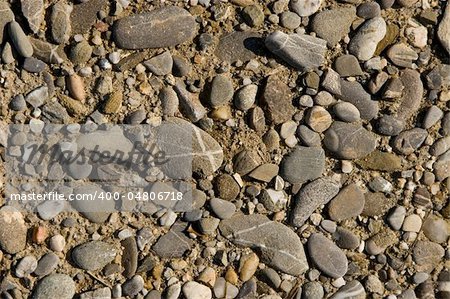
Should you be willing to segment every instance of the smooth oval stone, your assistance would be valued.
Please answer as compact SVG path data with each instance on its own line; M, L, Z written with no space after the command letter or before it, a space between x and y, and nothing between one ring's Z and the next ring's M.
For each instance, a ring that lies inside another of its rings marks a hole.
M366 298L366 294L365 290L363 286L359 281L355 280L353 280L342 287L330 298L333 299L345 299L343 298L361 299Z
M374 134L368 131L360 125L341 122L334 122L330 128L325 132L324 143L325 147L341 159L357 159L365 157L375 150L377 142L377 140Z
M322 0L291 0L290 3L290 8L296 13L300 16L304 17L309 16L313 14L318 11L322 2Z
M54 253L51 252L46 254L40 259L34 272L37 276L42 277L47 275L51 273L57 266L59 262L59 257Z
M21 27L16 21L13 21L9 23L9 33L14 47L21 56L26 58L27 57L31 57L33 54L33 47L29 39L25 34Z
M50 298L67 299L71 299L75 294L75 283L71 277L67 275L63 274L52 274L47 276L39 281L33 293L32 299L46 299Z
M196 25L194 17L187 10L174 6L170 6L151 11L151 12L134 15L120 19L114 24L113 33L115 43L121 48L128 49L163 48L174 46L185 42L192 39L196 33Z
M102 241L91 241L78 246L74 248L71 255L76 265L85 270L94 271L102 268L112 261L116 255L116 250L113 245L106 243Z
M333 110L338 118L346 122L355 122L359 120L360 118L360 113L358 109L352 104L348 102L340 102L333 106Z
M330 202L328 207L330 218L335 221L340 221L354 217L355 217L361 214L363 210L365 201L365 197L361 189L355 184L351 184L342 189L336 197Z
M360 28L357 33L352 39L349 44L348 48L350 53L354 55L360 60L364 61L368 60L373 57L376 50L377 44L383 39L386 34L386 23L382 17L376 17L365 22Z
M347 265L348 261L345 253L330 240L323 235L318 233L312 234L308 240L308 249L309 255L312 260L322 272L331 277L336 278L342 277L347 271L348 267Z
M234 204L228 201L221 199L217 198L213 198L210 200L210 204L211 208L216 215L221 219L226 219L231 218L234 213L236 210L236 208Z

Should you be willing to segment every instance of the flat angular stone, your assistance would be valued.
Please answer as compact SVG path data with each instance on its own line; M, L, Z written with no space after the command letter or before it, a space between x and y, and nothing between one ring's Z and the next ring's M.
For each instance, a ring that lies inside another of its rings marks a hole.
M196 24L194 17L187 10L174 6L169 6L151 11L147 13L138 14L123 18L117 21L114 25L113 33L115 42L120 48L129 49L161 48L174 46L183 43L187 41L192 40L197 31Z
M343 38L350 32L350 27L352 23L356 17L356 8L352 6L353 7L342 7L329 10L324 10L320 12L315 15L312 21L312 30L321 38L327 41L327 44L331 47L333 47Z
M377 140L374 134L368 131L359 124L352 124L335 121L332 125L325 133L324 142L325 147L332 152L338 157L344 159L359 159L365 157L375 150L377 142Z
M90 30L97 18L97 15L100 10L105 7L108 2L107 0L91 0L87 1L82 1L82 3L73 6L73 10L71 14L71 26L73 34L83 34Z
M305 34L286 34L280 31L276 31L271 33L266 37L265 42L266 47L274 54L293 67L303 71L317 68L323 64L325 60L325 54L327 49L325 40Z
M30 38L32 46L34 51L33 56L47 63L52 64L60 64L68 59L65 54L62 46L56 45L34 38Z
M263 102L265 105L265 110L267 118L274 123L277 124L283 123L291 119L295 112L295 108L292 104L292 93L287 85L277 75L273 75L267 78L267 82L263 94Z
M179 100L180 107L183 114L193 122L197 122L205 116L207 111L200 101L197 94L193 94L188 91L187 90L183 82L179 81L174 87L174 89L178 96Z
M404 155L409 155L415 152L423 143L428 135L428 133L425 129L417 128L401 132L394 140L393 145L395 151Z
M21 0L21 7L22 13L27 19L30 29L35 33L37 33L44 18L44 1L42 0Z
M314 233L309 237L308 242L308 248L309 256L312 260L315 265L324 273L329 276L333 278L338 278L344 276L348 269L347 263L348 263L345 253L330 240L323 235L318 233Z
M239 60L243 62L246 62L254 58L258 55L261 55L264 43L262 39L260 34L255 32L249 31L235 31L225 35L220 38L219 43L216 49L215 54L218 58L229 63L233 63Z
M280 223L270 221L266 216L257 214L251 215L236 215L229 219L221 221L219 227L221 234L234 243L240 246L249 247L258 251L261 260L273 268L279 270L288 274L297 276L303 273L309 268L301 241L297 234L286 226Z
M350 184L344 188L339 192L337 196L332 199L328 206L328 212L332 220L336 221L340 221L354 217L355 217L361 214L364 208L365 198L364 194L360 188L355 184Z
M280 166L280 174L284 179L293 184L302 183L311 180L313 180L321 176L325 168L325 153L323 149L318 147L308 147L296 146L293 151L283 157Z
M348 47L350 53L356 56L359 60L366 61L373 57L377 47L378 43L383 39L386 34L386 23L382 17L377 17L372 19L368 20L359 28L357 33L351 40Z
M367 93L359 82L351 82L340 79L340 93L336 95L339 99L350 103L357 107L360 113L361 118L368 120L375 118L378 113L379 109L378 102L371 99L370 94Z
M194 242L184 234L185 229L187 228L187 224L182 222L178 221L170 228L169 232L159 238L152 248L159 257L164 258L178 258L182 257L185 252L192 248Z
M340 188L340 184L336 182L332 179L328 177L323 177L311 182L303 187L298 193L295 198L294 207L291 214L291 223L296 227L302 226L305 222L317 208L329 202L332 198L338 194Z
M161 76L166 75L171 73L173 64L173 60L171 55L169 51L165 51L165 52L152 58L148 60L143 63L152 73L158 76Z
M70 15L72 11L72 6L65 4L62 0L53 5L50 19L51 27L50 25L51 30L51 34L52 38L55 43L60 44L64 43L68 41L70 37L71 29Z

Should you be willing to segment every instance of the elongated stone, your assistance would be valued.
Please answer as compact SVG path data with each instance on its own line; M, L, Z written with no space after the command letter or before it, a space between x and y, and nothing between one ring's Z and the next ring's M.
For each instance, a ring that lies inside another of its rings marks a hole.
M386 23L382 17L377 17L366 21L360 28L357 33L352 39L349 44L348 48L350 53L354 55L360 60L364 61L368 60L373 57L377 47L378 43L383 39L386 34Z
M417 112L420 107L422 101L423 89L423 84L421 80L420 75L417 71L409 69L403 71L400 76L400 78L404 87L403 94L401 99L401 103L397 111L398 111L397 116L401 119L407 120Z
M26 17L30 28L34 33L37 33L42 22L44 18L44 1L42 0L21 0L21 7L23 15Z
M14 46L14 47L21 56L26 58L27 57L31 57L33 54L33 47L31 43L30 44L30 39L26 36L20 25L15 21L13 21L9 23L9 32L11 40Z
M347 263L348 263L345 253L330 240L323 235L318 233L313 233L308 240L308 250L310 258L312 259L314 263L322 272L331 277L336 278L342 277L346 273L348 269Z
M71 28L70 17L73 7L61 1L53 5L50 20L51 24L50 29L51 27L51 32L52 38L55 43L60 44L67 42L70 37Z
M322 65L325 59L325 53L327 49L325 40L305 34L286 34L280 31L276 31L266 36L265 43L266 47L274 54L296 69L303 70L308 70L316 68Z
M442 45L446 51L450 54L450 3L447 3L443 18L442 19L439 25L437 35Z
M115 42L120 48L131 49L160 48L174 46L183 43L192 39L196 33L196 25L194 17L187 10L173 6L168 6L145 13L134 15L118 20L114 25L113 33Z
M178 96L179 100L180 107L183 114L193 122L196 122L203 118L206 114L206 110L204 106L203 106L198 98L198 95L190 93L186 88L183 82L179 81L174 87L174 89Z
M7 28L6 25L10 22L14 20L14 15L12 11L9 6L7 1L0 1L0 44L2 44L4 40L4 36L5 36L7 32Z
M62 47L43 41L34 38L30 38L34 53L33 55L37 58L47 63L54 64L59 64L66 60L67 58Z

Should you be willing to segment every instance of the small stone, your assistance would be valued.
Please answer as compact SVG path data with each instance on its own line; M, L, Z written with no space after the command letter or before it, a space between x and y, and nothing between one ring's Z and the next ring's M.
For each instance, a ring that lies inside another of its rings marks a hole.
M77 265L84 270L93 271L101 269L109 263L115 258L116 254L116 249L111 245L102 241L90 241L92 242L87 242L74 248L72 252L72 258Z
M15 275L20 278L26 277L27 276L32 273L36 268L38 264L36 258L33 256L25 256L25 257L21 259L19 263L17 265L15 271Z
M331 47L333 47L350 32L350 27L353 22L356 18L356 10L354 6L350 7L343 7L335 8L328 10L324 10L316 14L312 21L312 30L321 38L327 41L328 45Z
M115 91L109 95L105 103L104 102L103 112L107 114L111 114L118 113L122 107L123 101L123 93L120 91Z
M281 14L281 23L283 27L293 30L299 27L301 23L301 19L298 14L292 12L286 11Z
M360 241L359 237L349 230L341 227L337 227L336 231L333 234L333 239L339 247L345 249L354 250L359 247L360 243Z
M188 92L183 82L179 81L175 86L174 89L178 96L181 110L192 122L196 122L203 118L206 114L206 110L204 106L203 106L198 98L198 95Z
M351 123L352 122L356 122L360 120L360 113L358 109L352 104L347 102L340 102L333 106L333 110L336 115L340 120Z
M134 277L129 280L125 282L122 286L123 295L133 297L137 295L144 287L144 279L139 275L135 275Z
M311 299L319 299L324 298L324 290L322 285L318 282L306 282L302 287L302 298Z
M232 82L228 75L220 74L215 76L211 84L211 89L209 93L209 103L212 108L216 108L228 104L231 100L233 96L234 91Z
M2 49L0 47L1 53L1 61L6 64L9 64L14 62L15 60L14 53L13 55L13 50L10 43L9 42L5 42Z
M7 1L4 1L0 2L0 43L2 43L5 41L4 36L6 36L7 32L7 27L6 25L10 22L14 20L14 14L10 8L10 7Z
M58 252L62 252L63 251L66 244L65 238L61 235L60 236L59 234L52 237L49 242L50 248L54 251Z
M433 242L418 240L412 251L413 259L417 264L418 271L423 271L428 270L427 272L432 270L435 266L441 262L443 257L445 253L443 248L438 244Z
M348 298L361 299L366 298L366 294L365 290L363 286L359 281L355 280L349 282L342 287L331 297L329 298L334 299Z
M169 86L167 86L162 89L159 95L159 99L160 99L163 110L163 114L167 116L174 116L178 111L179 100L177 95L173 88Z
M25 17L27 20L30 28L33 33L37 33L43 20L44 20L44 1L42 0L21 0L21 7L22 13Z
M188 299L211 299L212 297L212 293L210 289L210 288L199 283L194 281L189 281L184 284L182 288L183 295Z
M419 74L416 70L406 69L401 73L400 78L402 81L403 86L405 86L401 100L401 103L397 111L398 111L397 115L400 119L407 120L413 115L417 112L421 105L423 90L423 84Z
M258 90L258 86L254 84L250 84L243 87L236 92L234 98L234 103L237 109L244 111L245 111L251 108L255 102Z
M221 219L227 219L232 217L236 210L236 206L232 203L228 201L217 198L212 198L210 201L210 205L213 212Z
M402 230L408 232L416 232L416 233L420 231L422 224L422 219L417 214L414 214L407 216L404 220L402 227Z
M63 46L57 45L52 44L35 38L30 38L31 43L33 48L33 56L49 64L60 64L64 62L67 58L65 54Z
M299 0L291 0L290 3L290 8L301 17L306 17L312 15L319 10L320 7L322 3L322 0L307 0L303 1Z
M95 22L101 10L105 7L108 2L105 0L90 0L88 1L78 1L82 3L73 6L73 10L71 14L71 20L72 34L74 35L87 33Z
M58 298L61 299L71 299L75 294L75 283L71 277L67 275L63 274L50 274L39 281L33 292L32 298L35 299Z
M400 43L392 46L391 46L387 52L388 57L392 62L394 64L401 67L412 68L413 66L414 61L418 60L418 55L412 48L405 44L401 43Z
M396 199L390 197L386 197L383 193L379 192L369 192L365 194L365 203L362 215L367 216L379 216L383 215L391 208L396 205Z
M25 59L23 64L22 67L27 71L33 73L40 73L44 71L46 67L46 64L42 61L33 57L29 57Z
M71 96L75 99L84 102L86 95L83 79L79 76L75 74L73 74L68 77L67 84L67 86Z
M288 86L276 75L273 75L269 77L268 76L266 85L264 89L263 97L263 101L266 107L266 114L269 120L276 124L283 123L291 119L295 112L295 108L292 104L292 94Z
M419 1L417 0L398 0L398 4L404 7L411 7L416 3Z
M375 149L377 141L374 135L370 132L366 130L360 125L341 122L334 122L329 129L325 132L324 143L325 147L340 158L349 160L350 159L356 159L365 157Z
M71 32L71 28L70 15L72 11L72 6L65 4L62 0L53 5L51 14L50 19L51 27L50 25L51 30L52 40L57 44L62 44L68 41L70 37Z
M343 55L341 56L340 56L336 59L334 64L337 72L343 77L355 76L359 76L363 75L363 73L358 61L356 57L352 55Z
M356 56L359 60L366 61L373 57L378 44L382 40L386 34L386 23L382 17L377 17L372 19L368 20L359 28L357 33L352 39L349 44L348 48L350 53Z
M24 96L21 94L20 94L13 97L10 103L10 107L15 111L22 111L26 109L26 102Z
M297 135L305 145L312 147L320 147L321 145L321 139L319 134L311 129L304 125L300 125L298 128L296 133Z
M412 24L412 27L408 27L405 32L408 38L414 47L420 48L424 48L427 44L428 36L428 31L426 27L421 25L417 22L413 21L409 24Z
M422 126L424 129L428 129L430 128L440 120L441 120L444 115L444 112L438 107L434 105L428 109L428 110L424 118L424 120Z
M84 64L88 62L92 55L93 50L92 48L87 41L80 41L82 42L78 43L74 46L72 48L70 52L70 60L75 64Z
M258 106L255 107L250 109L249 114L249 126L253 129L258 132L262 132L265 130L266 124L266 120L264 115L264 111Z
M364 207L365 199L364 195L361 189L354 184L351 184L342 189L341 190L336 197L332 199L328 206L328 211L331 219L335 221L340 221L354 217L359 216L362 212Z
M408 155L414 153L423 143L428 135L428 133L426 130L419 128L415 128L410 130L404 131L397 136L394 140L394 149L398 152L404 155Z
M348 262L344 252L340 249L330 240L321 234L315 233L309 237L308 242L308 249L309 255L313 262L319 269L327 275L333 278L338 278L344 276L348 269L347 264Z
M251 279L255 273L257 269L259 264L259 260L258 256L254 253L249 253L251 254L244 255L241 257L239 265L239 277L241 281L245 282Z
M311 180L313 180L321 176L325 167L325 154L322 148L314 147L308 147L296 146L292 152L285 156L283 158L280 165L280 175L286 180L294 184L301 183Z
M238 294L239 291L238 288L228 282L223 278L221 277L222 278L218 278L214 286L214 294L216 298L235 298Z
M242 11L243 17L247 24L248 24L252 27L258 27L263 24L264 20L264 14L261 8L257 5L250 5L245 7Z
M324 63L326 49L326 41L322 39L304 34L286 34L280 31L276 31L271 33L266 37L265 42L266 47L274 54L296 69L305 71L317 68Z
M173 63L173 67L172 72L174 76L181 77L188 75L191 72L192 68L191 64L184 58L179 56L173 55L175 56L172 56Z
M25 58L30 57L33 55L34 51L33 52L33 47L28 37L26 36L21 27L16 21L11 21L8 25L9 32L12 43L19 54L21 56Z
M56 268L57 267L60 260L58 256L54 253L51 252L46 254L40 259L34 272L34 274L40 277L46 276L47 275L53 272Z
M237 61L246 62L254 58L258 55L262 54L261 50L264 46L264 43L262 39L260 34L255 32L249 31L234 31L221 37L218 45L215 52L216 56L223 61L231 63L235 63Z
M358 6L357 11L357 15L365 19L370 19L375 17L379 17L381 13L380 5L376 2L367 2Z
M428 218L424 221L423 228L422 228L425 235L430 241L438 243L445 243L448 238L450 234L447 221L443 219L437 217L433 217L433 216Z
M406 209L402 206L398 206L400 207L396 207L390 214L387 219L387 221L389 224L393 229L398 231L402 227L404 219L405 219L406 211Z
M369 275L366 280L365 285L366 286L366 290L371 293L374 293L382 295L383 294L385 289L384 286L384 285L377 276L373 275Z
M152 248L159 257L164 258L173 258L182 257L185 252L190 249L193 244L192 240L191 240L183 233L186 228L186 223L181 222L177 221L166 234L161 236Z
M162 8L156 9L146 13L132 15L121 19L115 22L113 30L113 38L115 42L120 48L129 49L163 48L174 46L192 40L197 31L194 17L189 12L182 8L175 6L167 6Z
M122 266L124 267L124 271L123 274L126 278L130 278L136 273L138 261L138 251L136 239L132 236L130 236L125 238L125 239L121 241L121 244L123 248L122 259Z
M450 4L447 3L443 18L441 20L438 28L437 35L442 45L447 52L450 53Z
M331 116L325 108L318 106L314 106L313 108L309 109L306 115L306 122L310 128L319 133L323 132L329 128L332 122L332 120Z
M173 61L172 56L169 51L166 51L161 54L154 57L148 60L143 63L147 69L155 75L159 76L163 76L171 73L173 65Z
M0 209L0 248L5 252L10 254L14 254L20 252L25 248L26 242L27 227L26 226L22 215L19 211L12 207L8 206L5 206Z
M227 174L222 174L216 178L214 185L218 195L221 199L230 200L234 200L238 196L240 192L240 188L235 179L231 176ZM251 159L249 162L254 160L252 160L250 156L246 157L248 158L243 157L244 160L239 162L235 170L239 173L243 174L247 172L246 170L242 172L243 169L249 169L253 167L249 165L248 167L243 165L247 159Z

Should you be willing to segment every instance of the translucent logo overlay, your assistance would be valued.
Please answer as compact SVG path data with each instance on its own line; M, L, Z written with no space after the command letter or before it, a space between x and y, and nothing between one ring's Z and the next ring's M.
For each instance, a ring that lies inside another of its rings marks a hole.
M78 211L82 213L110 213L116 211L137 211L152 213L164 208L179 212L192 210L192 160L193 156L192 141L194 134L192 127L163 121L159 126L143 125L115 125L77 124L59 125L55 124L9 125L7 144L5 151L5 172L6 176L5 193L8 204L19 209L42 213L54 211Z

